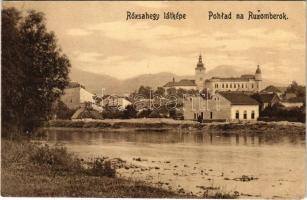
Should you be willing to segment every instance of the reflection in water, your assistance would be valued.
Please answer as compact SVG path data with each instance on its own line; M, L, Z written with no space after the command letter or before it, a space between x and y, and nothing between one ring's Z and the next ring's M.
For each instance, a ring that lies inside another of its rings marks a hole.
M163 132L151 131L141 131L123 132L119 131L117 132L107 131L68 129L63 130L59 129L50 129L45 131L47 135L47 140L51 142L77 143L96 144L101 142L106 143L118 142L141 143L147 143L160 144L171 143L175 144L177 143L201 145L201 144L220 145L255 145L260 146L261 144L272 145L276 144L281 145L299 145L303 146L305 144L304 137L295 135L287 136L279 136L263 135L259 136L252 134L247 134L241 135L237 134L233 135L224 135L216 133L195 132L167 131Z
M251 144L254 144L254 135L251 135Z
M236 134L236 143L238 146L239 142L239 136L240 135Z

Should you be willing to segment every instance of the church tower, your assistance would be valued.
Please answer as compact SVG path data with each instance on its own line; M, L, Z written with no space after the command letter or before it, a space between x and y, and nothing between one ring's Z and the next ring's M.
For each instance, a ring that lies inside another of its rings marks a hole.
M256 87L258 92L262 90L262 86L261 88L262 84L262 76L260 66L258 65L256 70L255 77Z
M198 91L199 90L202 90L204 86L205 76L205 70L206 70L202 61L202 57L200 54L199 59L197 65L195 69L195 82L197 86Z

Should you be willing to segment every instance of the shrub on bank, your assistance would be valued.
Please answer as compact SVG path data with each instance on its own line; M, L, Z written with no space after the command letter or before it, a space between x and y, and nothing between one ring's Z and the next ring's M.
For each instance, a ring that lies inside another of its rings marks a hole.
M5 149L5 153L2 153L2 157L1 166L6 168L13 165L15 169L21 162L23 167L27 167L31 169L42 170L50 170L57 173L74 173L95 176L116 177L116 169L112 166L110 161L104 158L96 158L86 163L83 159L79 159L74 156L74 154L68 152L66 148L59 146L51 147L47 144L43 145L38 145L30 143L24 141L22 142L10 141L4 140L2 143L2 149L6 148Z
M78 172L82 171L82 169L81 162L73 156L73 154L67 152L67 149L64 147L57 147L51 148L46 144L42 146L34 146L33 150L30 152L30 156L29 157L31 162L37 165L48 167L54 170L59 171L65 171Z
M96 158L94 161L89 163L89 169L88 167L85 171L88 175L99 176L115 177L116 175L116 171L111 165L111 161L103 158Z

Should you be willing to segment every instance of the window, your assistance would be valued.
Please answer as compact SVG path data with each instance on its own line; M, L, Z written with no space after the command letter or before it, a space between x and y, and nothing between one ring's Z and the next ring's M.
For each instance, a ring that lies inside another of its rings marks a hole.
M230 84L230 88L232 88L232 84Z
M239 111L237 109L235 116L236 119L239 119Z
M244 113L243 118L246 119L247 119L247 111L244 111Z
M213 119L213 112L210 112L210 119Z
M238 88L240 88L240 84L238 84Z
M254 88L254 84L251 84L251 88Z
M255 119L255 112L253 110L251 114L251 119Z
M234 84L234 88L236 88L236 84Z
M224 84L222 84L222 88L224 88Z
M226 88L228 88L228 84L226 84Z
M242 88L244 88L244 84L242 82Z
M194 119L197 119L197 116L195 112L194 115Z

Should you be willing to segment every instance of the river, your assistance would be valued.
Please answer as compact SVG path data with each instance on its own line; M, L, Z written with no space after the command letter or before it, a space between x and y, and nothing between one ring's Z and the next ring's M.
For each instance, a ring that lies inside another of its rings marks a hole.
M141 180L153 185L171 190L201 195L205 192L214 192L219 191L227 193L237 191L240 197L261 198L303 198L305 190L305 136L294 136L260 137L251 134L226 136L225 134L196 132L167 131L163 132L147 131L109 131L82 129L46 129L47 141L50 145L59 144L65 145L69 151L76 153L80 157L88 159L98 157L107 156L111 158L120 158L138 167L123 168L118 170L119 176L136 180Z

